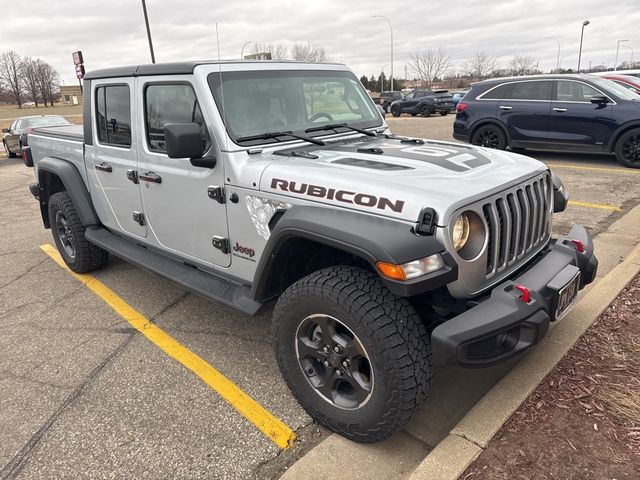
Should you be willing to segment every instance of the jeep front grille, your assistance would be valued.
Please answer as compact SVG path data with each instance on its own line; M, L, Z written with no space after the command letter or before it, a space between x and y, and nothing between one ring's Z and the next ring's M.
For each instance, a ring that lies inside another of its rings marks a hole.
M482 209L488 228L488 241L486 261L486 278L490 278L519 262L520 259L539 247L548 240L550 233L551 197L552 191L550 174L546 173L507 191L496 197L492 198L491 202L483 204Z

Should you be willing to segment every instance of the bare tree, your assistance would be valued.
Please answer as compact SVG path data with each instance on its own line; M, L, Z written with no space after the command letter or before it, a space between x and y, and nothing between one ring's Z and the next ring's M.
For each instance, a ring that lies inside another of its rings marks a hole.
M308 41L305 43L295 43L291 50L291 55L292 59L305 62L324 63L328 63L333 61L325 49L316 42Z
M38 100L41 95L38 82L38 65L37 61L30 58L24 58L22 69L24 87L27 94L28 98L34 102L36 109L38 106Z
M476 52L471 58L467 59L463 66L463 72L474 80L481 80L490 76L493 71L496 70L496 59L492 57L484 52Z
M288 48L285 44L279 43L269 43L267 44L255 44L254 50L256 54L264 52L270 53L272 60L284 60L288 58L289 53Z
M0 80L3 81L8 88L13 99L20 109L22 107L23 93L22 68L23 62L20 56L14 51L10 51L4 52L0 55Z
M524 75L532 73L535 71L536 64L535 60L532 56L528 55L522 55L516 54L510 62L509 67L511 70L513 75Z
M45 107L47 106L47 101L51 107L57 95L57 86L59 82L59 77L57 71L47 63L39 59L36 62L37 81L39 90Z
M446 72L450 69L451 64L451 60L444 47L438 47L424 50L420 50L410 54L410 65L425 88L431 88L435 80L443 77Z

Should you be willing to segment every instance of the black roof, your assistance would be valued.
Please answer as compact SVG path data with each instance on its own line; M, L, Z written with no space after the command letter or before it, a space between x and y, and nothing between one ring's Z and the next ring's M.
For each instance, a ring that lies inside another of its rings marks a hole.
M87 80L105 78L141 76L192 74L197 65L212 64L251 63L315 63L313 62L303 62L279 60L275 61L271 60L224 60L220 61L212 60L205 60L203 61L191 61L168 63L163 63L136 65L94 70L87 73L83 78Z

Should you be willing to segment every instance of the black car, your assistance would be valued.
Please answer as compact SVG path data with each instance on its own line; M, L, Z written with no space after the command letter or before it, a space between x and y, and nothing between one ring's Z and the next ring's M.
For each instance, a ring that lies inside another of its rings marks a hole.
M472 85L471 90L458 105L453 134L454 138L470 143L491 148L504 149L508 146L514 149L530 148L563 151L614 153L619 161L629 167L640 168L640 96L613 82L594 75L537 75L533 76L493 79Z
M65 125L71 124L64 117L57 115L40 115L17 118L9 128L2 129L3 137L3 146L8 158L14 158L21 153L22 147L27 145L27 135L31 129L44 126Z
M447 115L452 108L453 104L453 96L446 90L415 90L407 94L402 100L397 100L391 103L390 110L391 114L395 117L399 116L403 113L409 113L415 116L419 114L423 116L428 117L434 114Z
M379 105L381 105L385 112L389 112L390 105L395 101L403 98L403 93L399 91L382 91L377 99Z

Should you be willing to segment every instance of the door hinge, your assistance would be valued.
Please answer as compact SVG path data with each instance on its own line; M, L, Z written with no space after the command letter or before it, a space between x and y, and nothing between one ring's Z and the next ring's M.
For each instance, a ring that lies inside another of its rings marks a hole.
M214 236L212 239L212 243L214 247L215 248L219 249L222 253L227 254L231 253L230 252L230 246L228 238L224 238L219 236Z
M132 181L134 184L138 184L139 182L138 173L136 170L132 169L128 169L126 175L128 180Z
M225 192L225 191L223 187L215 186L209 186L207 190L208 196L212 199L216 200L218 203L222 204L226 203Z
M145 218L143 213L142 212L134 211L133 214L133 220L141 226L143 226L145 223Z

